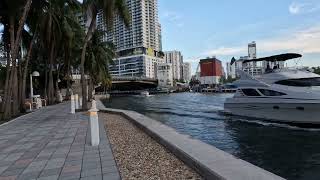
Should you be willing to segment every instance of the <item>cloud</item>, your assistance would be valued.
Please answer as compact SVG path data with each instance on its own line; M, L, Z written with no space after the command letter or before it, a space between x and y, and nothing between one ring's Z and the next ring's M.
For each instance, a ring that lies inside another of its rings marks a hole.
M289 12L294 15L301 14L310 13L320 10L320 4L319 2L315 3L308 2L304 3L292 2L289 6Z
M223 55L229 55L242 53L246 51L246 47L219 47L219 48L211 50L205 53L206 54L210 56Z
M289 12L292 14L296 14L300 13L303 6L303 4L299 4L294 2L290 4L289 8Z
M297 31L291 33L287 33L287 35L268 39L263 39L257 40L257 49L258 53L265 53L280 52L278 51L285 52L297 52L305 54L320 53L320 25L314 26L303 30ZM240 45L242 46L228 47L220 47L207 51L202 54L206 56L223 55L227 55L238 56L247 54L247 45Z
M198 64L199 60L200 59L203 57L199 56L195 57L197 56L191 56L193 57L188 57L184 59L184 62L196 63L197 62Z

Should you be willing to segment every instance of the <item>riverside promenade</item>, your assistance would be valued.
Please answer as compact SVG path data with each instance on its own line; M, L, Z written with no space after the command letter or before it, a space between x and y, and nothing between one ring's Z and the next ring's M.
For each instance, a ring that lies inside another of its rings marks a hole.
M102 121L100 127L100 145L94 147L89 144L90 142L88 116L83 113L70 114L70 102L47 107L39 110L33 113L22 116L8 123L0 125L0 180L13 180L17 179L21 180L40 179L38 180L77 179L85 180L90 179L98 179L116 180L121 179L115 162L105 130Z

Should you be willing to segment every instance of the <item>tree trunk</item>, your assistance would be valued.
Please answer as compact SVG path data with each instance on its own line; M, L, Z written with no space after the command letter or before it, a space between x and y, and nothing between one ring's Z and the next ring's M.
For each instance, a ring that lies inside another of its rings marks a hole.
M91 78L89 78L89 90L88 99L91 100L92 100L92 96L93 86L93 82Z
M54 54L54 45L52 40L50 51L50 66L49 73L48 90L48 98L49 104L53 104L54 102L54 91L53 74L53 62L54 56L53 58Z
M14 17L10 16L12 17L9 17L9 25L10 43L10 55L11 57L9 65L10 66L10 70L8 86L5 93L6 96L3 98L5 99L4 104L4 119L8 119L11 118L12 112L12 85L14 73L14 67L15 57L13 57L15 50L14 51L15 46L13 46L15 41L14 38L15 38L14 33L15 26L14 28L15 22Z
M15 21L15 17L11 16L9 18L9 23L10 29L9 27L10 39L10 46L11 44L10 51L12 67L12 71L8 74L10 74L8 85L5 93L6 97L4 97L4 119L7 119L11 117L11 105L12 105L11 101L14 100L18 100L14 98L18 95L17 93L19 92L11 92L14 91L18 91L18 89L17 85L15 81L17 77L15 66L16 66L16 59L18 55L18 47L20 43L22 32L23 27L25 23L27 16L31 6L32 0L27 0L27 1L24 7L23 12L18 24L18 28L16 34L15 31L15 27L14 29ZM13 106L14 105L18 104L18 102L13 102ZM16 113L15 108L14 109L14 113ZM12 100L12 96L13 94L13 98Z
M20 108L23 112L24 110L24 105L26 97L26 81L28 73L28 65L31 58L33 46L33 44L36 38L35 39L36 35L36 32L33 36L33 37L29 45L29 47L26 58L23 70L21 71L23 71L22 78L21 94L20 97L21 95L20 104Z
M5 106L6 102L5 101L5 97L9 96L8 95L8 90L10 75L11 66L10 65L10 56L9 47L7 47L7 59L6 74L4 93L4 97L1 109L1 112L4 112L5 110Z
M23 71L22 67L22 63L20 59L19 66L18 81L19 90L18 95L19 110L20 112L24 112L23 106L21 106L22 98L23 94L22 96L23 92L22 90L23 82L23 75L22 71ZM21 58L22 60L22 57Z
M70 58L68 58L67 65L67 88L66 95L67 99L69 99L71 94L70 90L71 88L70 79L71 81L71 77L70 62Z
M14 68L13 66L13 75L12 90L11 88L12 94L12 112L15 117L19 112L19 97L18 93L19 95L18 79L18 71L17 66L16 64Z
M46 59L45 62L45 79L44 94L45 100L48 101L48 87L47 89L48 83L48 59Z
M59 79L60 71L60 67L57 68L57 73L55 85L55 89L56 93L55 91L56 97L56 101L60 103L59 96L61 92L60 93L59 84Z
M27 81L28 69L29 60L31 56L32 46L33 43L32 40L29 46L28 52L24 66L24 68L22 70L21 86L20 103L20 109L23 110L24 110L24 105L26 97L26 85Z
M97 13L95 12L93 12L92 19L88 30L86 34L85 40L82 51L81 56L81 61L80 68L81 78L82 102L82 108L83 110L87 110L88 109L87 102L87 81L85 77L85 72L84 67L85 61L86 49L89 41L95 28L96 21L96 17Z

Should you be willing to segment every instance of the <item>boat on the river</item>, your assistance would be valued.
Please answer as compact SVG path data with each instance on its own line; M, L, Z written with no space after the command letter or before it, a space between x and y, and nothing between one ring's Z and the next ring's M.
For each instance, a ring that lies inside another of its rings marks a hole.
M149 92L147 91L142 91L140 94L141 96L146 97L150 97L151 96Z
M237 70L241 78L233 83L237 86L237 91L233 97L227 99L224 105L225 112L235 115L257 118L261 118L267 120L287 123L320 124L320 76L305 69L291 68L284 67L284 62L291 59L301 58L303 55L293 53L289 53L256 59L244 60L243 63L248 65L241 70ZM256 65L260 63L268 68L257 70L258 66Z

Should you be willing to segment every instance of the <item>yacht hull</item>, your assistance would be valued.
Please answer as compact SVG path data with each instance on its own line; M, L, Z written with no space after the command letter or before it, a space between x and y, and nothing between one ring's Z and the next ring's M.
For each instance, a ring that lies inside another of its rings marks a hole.
M255 99L249 98L230 98L225 102L224 106L225 112L234 115L265 119L266 120L282 122L287 123L315 124L320 124L320 100L309 100L287 99L282 99L280 102L279 99L267 98L259 98Z

